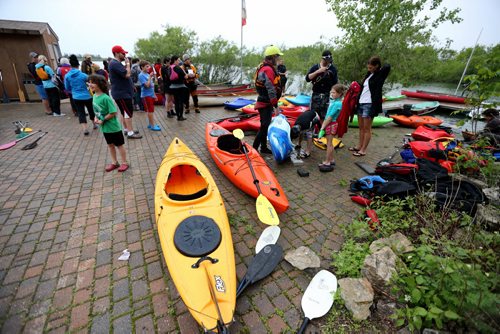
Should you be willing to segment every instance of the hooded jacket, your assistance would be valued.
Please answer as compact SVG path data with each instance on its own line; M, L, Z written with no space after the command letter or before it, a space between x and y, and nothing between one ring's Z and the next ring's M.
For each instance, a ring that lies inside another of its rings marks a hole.
M57 88L55 84L53 83L51 79L55 74L53 70L52 70L50 66L42 64L43 63L39 63L35 65L35 69L37 69L41 67L44 67L44 69L47 73L49 76L50 77L46 80L42 80L43 86L45 89L56 88Z
M87 100L92 98L86 84L89 76L83 73L78 69L74 68L67 73L64 80L64 84L67 91L71 92L73 99L78 100Z

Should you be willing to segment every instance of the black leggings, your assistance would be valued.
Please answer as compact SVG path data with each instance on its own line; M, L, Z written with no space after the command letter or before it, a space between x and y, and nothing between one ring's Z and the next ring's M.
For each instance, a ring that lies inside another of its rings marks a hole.
M174 97L175 103L175 110L177 118L179 119L183 117L184 110L184 106L189 95L188 89L185 87L181 88L171 88L171 91Z
M60 98L59 89L55 87L51 88L45 88L48 98L49 105L52 112L56 114L61 114L60 105Z
M267 148L267 141L268 129L270 125L272 119L273 107L269 105L269 107L258 109L260 117L260 128L256 136L254 141L253 146L257 151L260 145L261 149Z
M93 122L95 118L95 114L93 108L93 101L92 99L84 100L78 100L74 99L76 109L80 124L85 123L87 123L87 120L85 112L85 107L87 108L89 115L90 118Z

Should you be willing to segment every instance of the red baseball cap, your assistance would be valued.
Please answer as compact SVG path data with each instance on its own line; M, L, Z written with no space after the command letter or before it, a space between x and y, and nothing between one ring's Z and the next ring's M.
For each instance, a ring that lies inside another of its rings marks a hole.
M122 46L116 45L112 47L112 52L113 54L117 53L121 53L126 54L129 53L123 49Z

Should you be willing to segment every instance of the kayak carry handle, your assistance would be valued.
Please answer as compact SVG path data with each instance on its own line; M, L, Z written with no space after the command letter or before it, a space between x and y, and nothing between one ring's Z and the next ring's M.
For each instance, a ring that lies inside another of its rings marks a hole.
M278 189L273 187L269 189L273 190L271 191L274 191L276 196L279 197L280 197L280 193Z
M217 263L220 260L213 258L212 258L208 256L203 256L205 257L201 257L197 262L192 265L192 268L195 269L199 268L200 264L204 261L206 260L211 262L213 264Z

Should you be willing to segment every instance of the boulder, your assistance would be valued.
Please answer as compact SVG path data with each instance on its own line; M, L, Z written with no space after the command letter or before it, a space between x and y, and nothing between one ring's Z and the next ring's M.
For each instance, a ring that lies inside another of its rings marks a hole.
M385 247L366 257L361 271L362 275L370 282L376 291L382 291L389 294L390 290L388 284L393 274L396 274L396 261L397 257L390 247L386 246Z
M338 281L341 297L344 301L346 308L351 311L354 319L357 320L366 320L370 315L370 308L373 303L374 293L372 286L365 278L343 278Z
M500 206L500 190L497 186L496 188L484 188L482 189L484 194L485 194L489 201L492 205Z
M492 228L496 231L499 225L500 210L495 207L491 205L486 205L478 204L477 207L477 217L479 222L483 223Z
M295 250L290 251L286 253L285 258L291 265L301 270L308 268L316 268L320 267L320 258L309 248L305 246L301 246Z
M397 232L393 234L388 238L383 238L376 240L370 245L370 249L371 253L374 253L386 246L390 247L395 253L404 253L409 252L415 250L411 242L408 238L401 233Z

